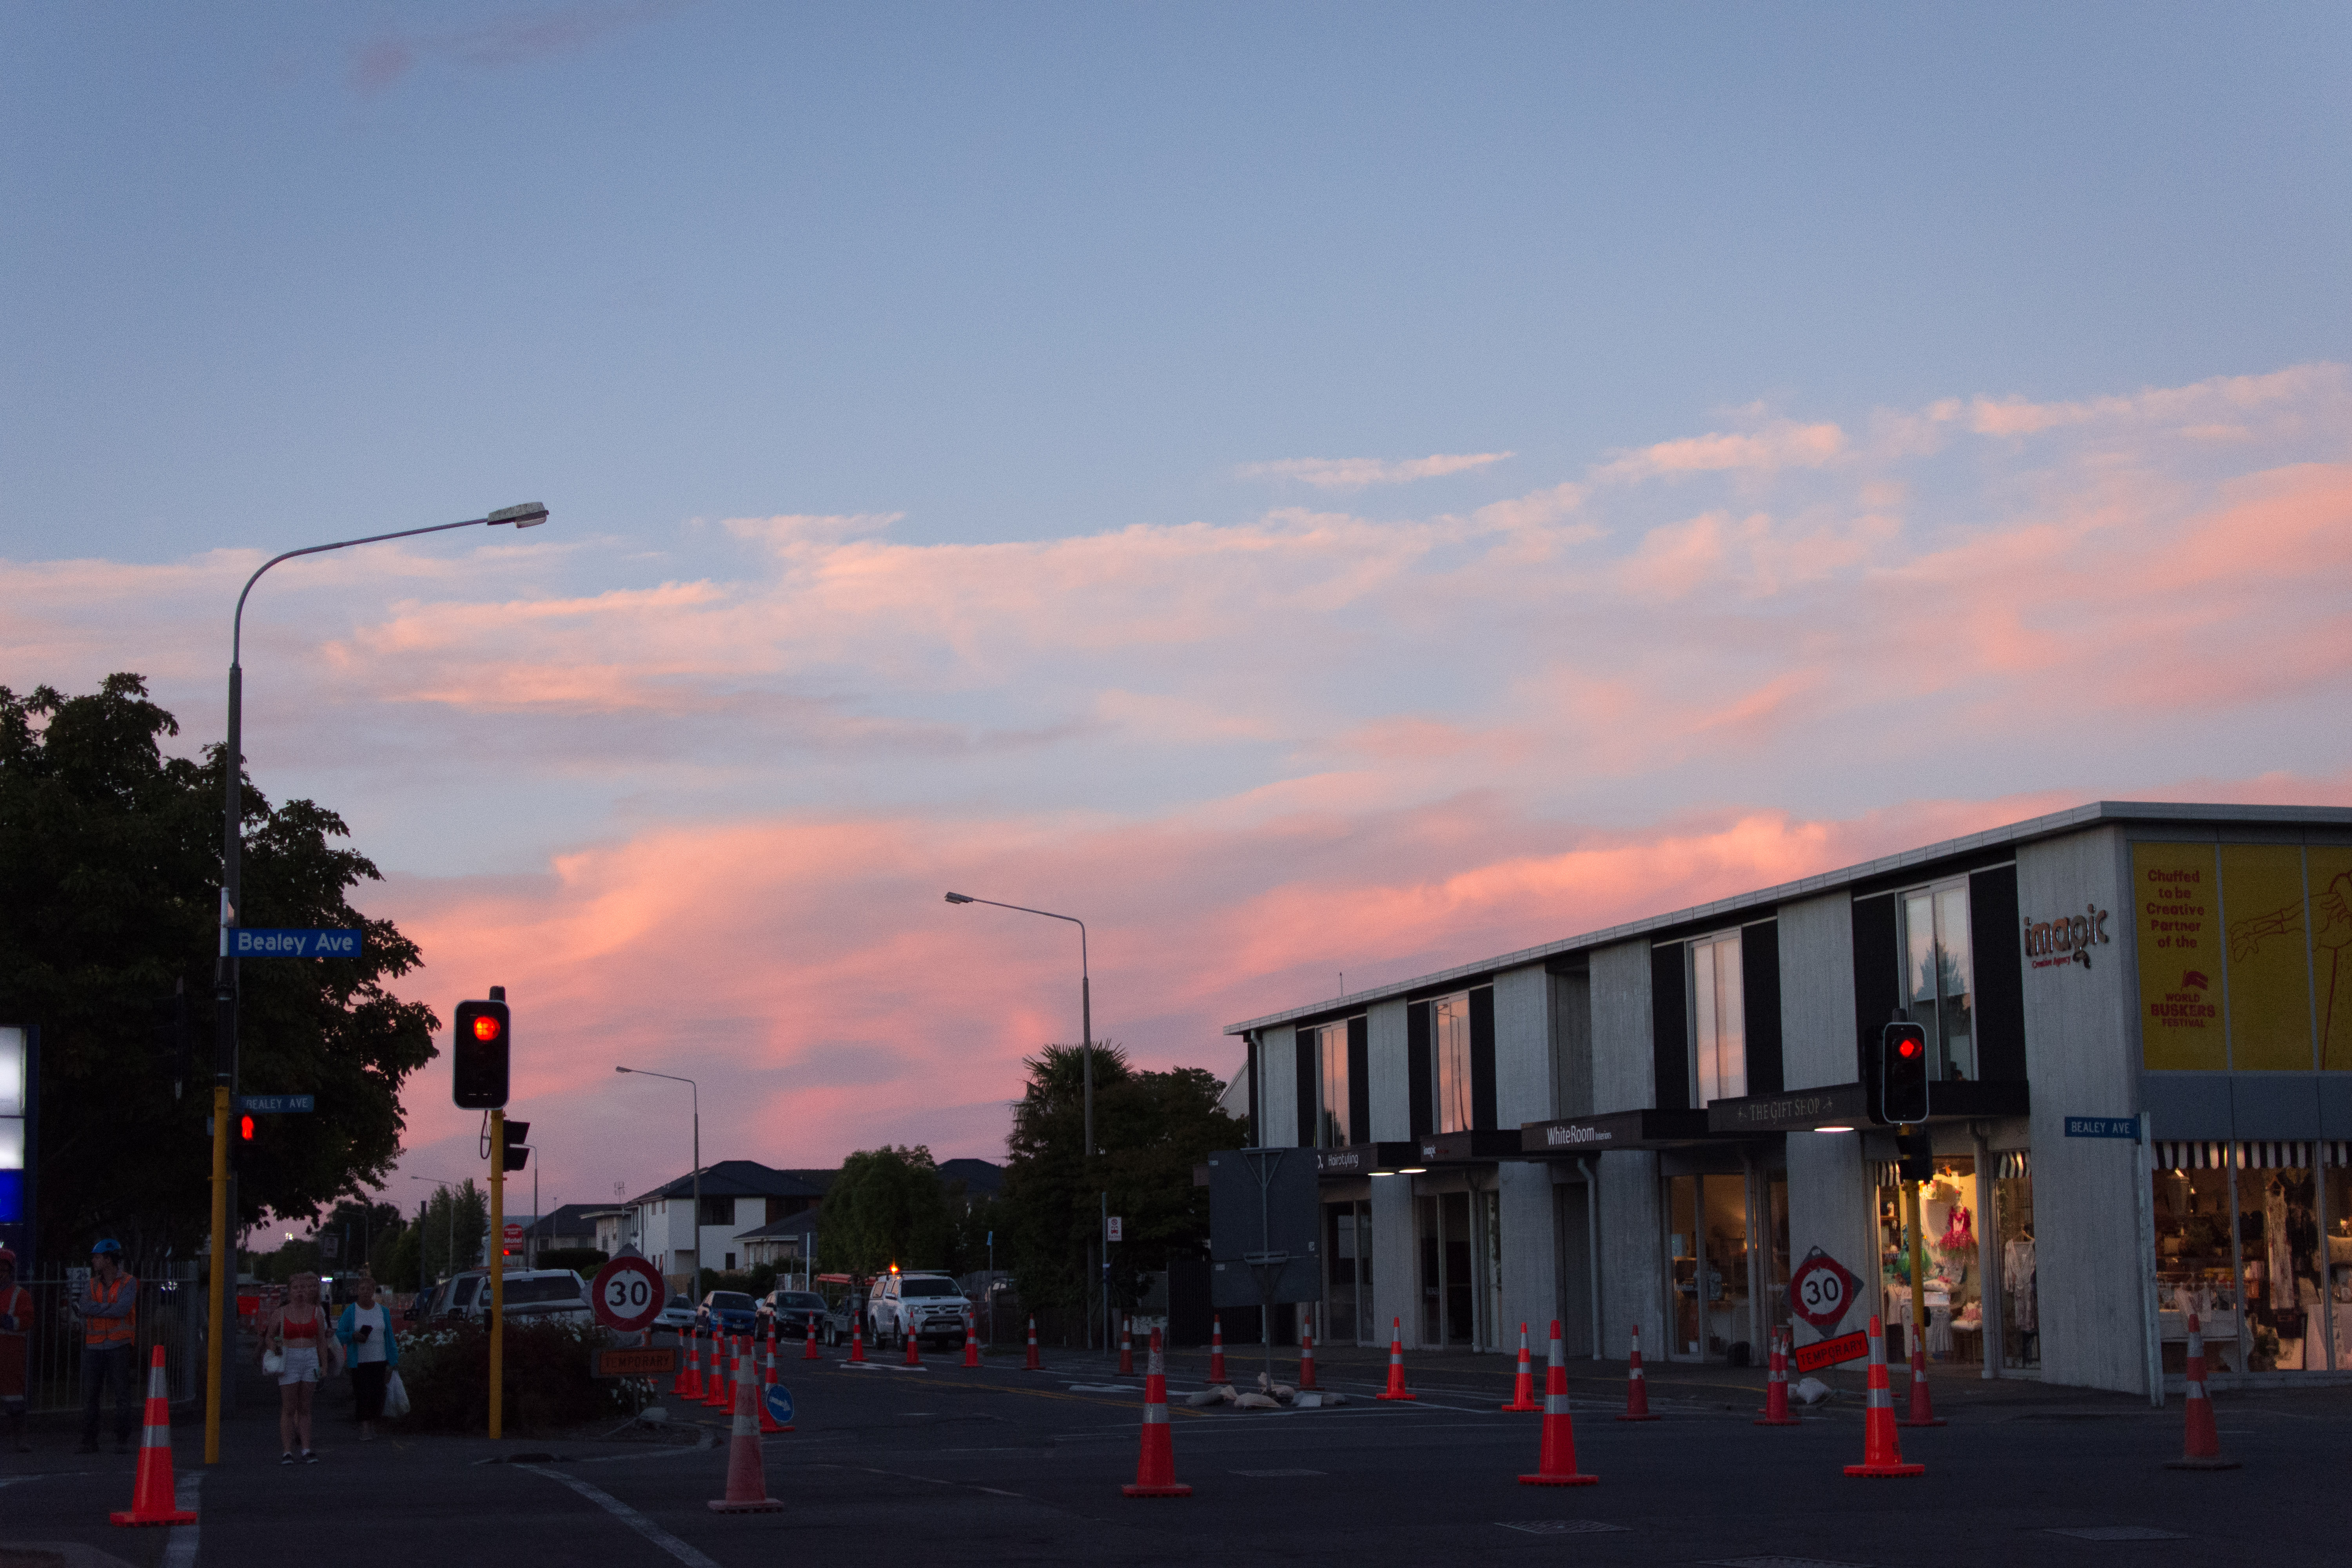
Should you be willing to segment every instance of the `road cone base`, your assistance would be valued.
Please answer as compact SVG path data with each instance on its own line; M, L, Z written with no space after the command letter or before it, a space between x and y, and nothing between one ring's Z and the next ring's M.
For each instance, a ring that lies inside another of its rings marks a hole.
M1187 1484L1178 1483L1161 1486L1150 1486L1129 1484L1121 1486L1122 1495L1132 1498L1179 1498L1191 1496L1192 1489Z
M2164 1468L2170 1469L2197 1470L2227 1470L2242 1468L2241 1462L2219 1458L2185 1458L2167 1462Z
M1756 1418L1751 1425L1761 1426L1798 1426L1803 1424L1800 1418L1792 1417L1767 1417Z
M197 1512L174 1510L158 1514L143 1516L126 1510L110 1512L110 1520L114 1526L124 1527L169 1526L195 1523L199 1519Z
M1534 1474L1518 1476L1518 1484L1528 1486L1554 1486L1562 1487L1596 1485L1599 1479L1598 1476L1580 1474L1559 1475Z
M1847 1476L1873 1479L1908 1478L1924 1475L1926 1468L1924 1464L1864 1465L1844 1466L1844 1472Z
M782 1511L786 1505L780 1500L770 1498L757 1500L742 1501L711 1500L706 1505L710 1511L721 1513L745 1513Z
M1375 1396L1378 1401L1413 1401L1418 1397L1410 1392L1402 1393L1389 1392Z
M1902 1419L1895 1423L1900 1427L1916 1428L1921 1427L1940 1427L1948 1425L1948 1420L1940 1417L1933 1417L1924 1420Z
M1620 1414L1614 1418L1622 1422L1644 1422L1660 1420L1663 1416L1654 1414L1643 1413L1644 1414Z
M1541 1412L1544 1407L1539 1402L1528 1401L1524 1402L1516 1400L1497 1406L1499 1410L1506 1412Z

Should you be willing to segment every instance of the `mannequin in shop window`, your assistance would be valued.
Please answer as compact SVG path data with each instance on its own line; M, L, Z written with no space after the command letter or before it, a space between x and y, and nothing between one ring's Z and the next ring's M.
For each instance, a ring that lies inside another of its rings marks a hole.
M2020 1336L2019 1360L2031 1361L2038 1358L2027 1353L2026 1342L2038 1338L2038 1322L2035 1268L2035 1239L2030 1224L2004 1246L2002 1256L2003 1279L2013 1310L2014 1325Z

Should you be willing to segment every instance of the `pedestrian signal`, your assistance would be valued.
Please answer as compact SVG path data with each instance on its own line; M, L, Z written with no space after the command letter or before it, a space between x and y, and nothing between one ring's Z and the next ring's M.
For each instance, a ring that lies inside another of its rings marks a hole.
M502 1121L504 1145L503 1168L508 1173L525 1170L530 1151L525 1144L530 1126L529 1122L508 1120Z
M1902 1125L1924 1121L1928 1114L1928 1054L1926 1030L1917 1024L1896 1022L1886 1025L1883 1030L1880 1091L1882 1117L1885 1121Z
M250 1114L245 1114L240 1117L240 1140L248 1142L254 1141L256 1132L256 1118Z
M456 1010L453 1031L454 1100L459 1108L485 1110L504 1107L509 1097L510 1028L509 1006L502 1000L462 1001Z

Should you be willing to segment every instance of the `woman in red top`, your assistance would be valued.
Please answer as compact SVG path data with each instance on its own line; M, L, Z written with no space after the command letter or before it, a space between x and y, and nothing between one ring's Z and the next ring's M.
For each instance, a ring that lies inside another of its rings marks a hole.
M283 1465L295 1464L298 1437L301 1462L315 1463L319 1459L311 1447L313 1399L316 1388L339 1357L340 1348L320 1306L320 1279L316 1273L301 1273L289 1279L288 1300L268 1316L259 1338L264 1365L273 1349L283 1357L278 1373L281 1394L280 1426Z

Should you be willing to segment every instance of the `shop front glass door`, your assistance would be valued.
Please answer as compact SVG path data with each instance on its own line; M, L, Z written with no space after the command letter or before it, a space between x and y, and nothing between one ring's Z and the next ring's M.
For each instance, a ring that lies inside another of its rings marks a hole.
M1702 1360L1723 1358L1732 1343L1748 1341L1751 1331L1746 1174L1668 1177L1668 1254L1674 1319L1667 1354L1674 1359Z

